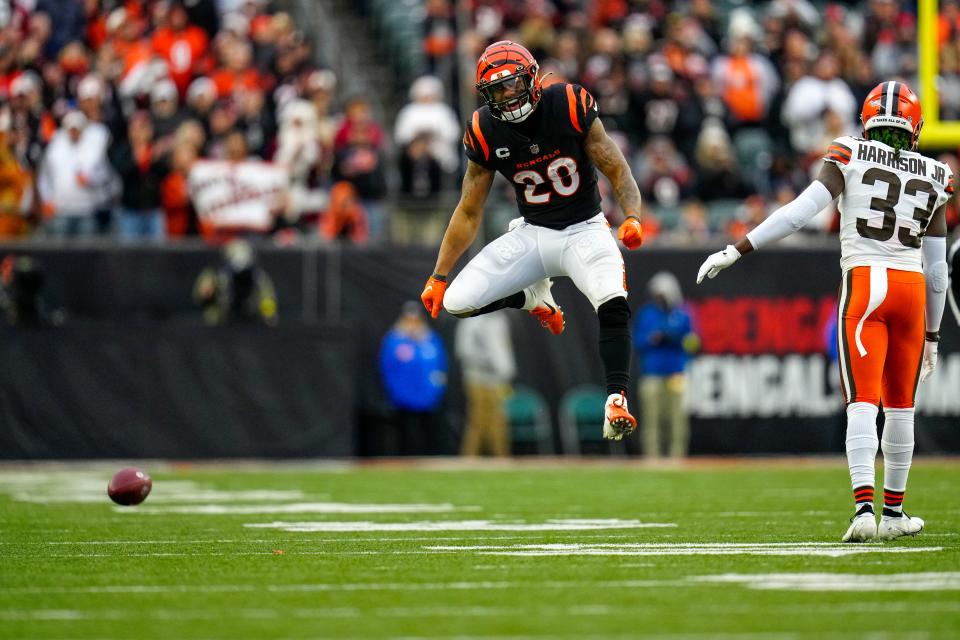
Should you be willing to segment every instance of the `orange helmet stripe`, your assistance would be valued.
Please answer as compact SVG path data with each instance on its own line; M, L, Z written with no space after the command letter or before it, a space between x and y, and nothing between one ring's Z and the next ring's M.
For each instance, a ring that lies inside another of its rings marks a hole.
M568 103L569 118L573 126L577 132L582 133L582 128L579 122L579 118L577 112L577 99L572 85L568 84L566 88Z
M501 41L488 46L480 57L477 70L477 83L488 79L483 77L492 69L512 61L528 66L533 65L535 61L530 53L522 46L509 41Z
M480 145L486 160L489 160L489 148L481 130L479 116L479 111L474 111L472 119L472 130Z
M828 153L835 154L844 158L848 160L851 158L851 150L846 146L835 143L828 148Z

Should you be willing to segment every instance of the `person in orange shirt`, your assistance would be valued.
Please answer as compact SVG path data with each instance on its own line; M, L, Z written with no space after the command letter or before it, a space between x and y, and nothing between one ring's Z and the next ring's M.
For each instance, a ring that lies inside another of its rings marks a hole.
M204 73L208 66L207 54L208 48L208 37L202 29L194 25L189 24L186 9L181 0L171 5L169 17L170 25L159 29L153 35L152 43L153 49L167 61L170 77L176 85L181 97L185 96L188 86L195 75Z
M227 45L224 54L224 66L213 72L210 76L217 88L219 98L230 97L233 92L238 89L246 89L251 90L260 87L261 79L257 71L252 66L252 48L249 42L244 40L235 40Z
M197 149L190 141L183 141L176 144L173 150L171 160L172 170L163 180L161 184L161 198L166 217L166 227L168 237L182 237L195 232L195 217L188 189L188 177L191 167L197 159Z
M356 190L352 184L346 181L339 181L332 186L329 196L329 205L321 221L320 231L322 236L331 241L347 239L354 244L365 244L368 238L368 229L366 215L357 198Z
M718 88L720 95L728 109L734 124L758 125L766 115L770 100L780 84L776 72L768 60L752 52L752 41L744 35L731 41L729 54L720 56L713 62L712 75L714 83Z
M17 159L10 145L9 133L12 120L9 110L4 109L0 114L0 238L10 238L22 235L28 230L22 206L24 195L32 186L29 174Z

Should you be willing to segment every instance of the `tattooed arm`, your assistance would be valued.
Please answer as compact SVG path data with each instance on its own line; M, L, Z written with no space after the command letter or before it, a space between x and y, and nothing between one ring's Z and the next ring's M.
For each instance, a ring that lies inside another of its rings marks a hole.
M640 218L641 198L639 189L625 158L614 142L606 133L601 121L597 119L592 124L585 139L585 150L589 158L608 179L613 187L614 193L623 211L626 216Z
M468 161L466 173L463 180L460 200L451 218L441 244L435 268L435 274L446 276L463 253L467 250L474 240L483 215L483 208L494 178L495 173L472 161Z

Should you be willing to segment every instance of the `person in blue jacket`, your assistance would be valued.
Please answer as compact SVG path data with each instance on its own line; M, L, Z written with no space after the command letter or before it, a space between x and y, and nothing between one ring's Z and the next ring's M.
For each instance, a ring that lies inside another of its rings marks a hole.
M687 455L689 440L689 421L684 404L685 368L690 356L699 349L699 338L694 331L690 312L684 305L679 282L673 274L660 271L652 277L647 286L650 301L639 308L634 323L634 347L639 357L640 375L638 386L638 396L641 400L642 441L644 454L648 457L660 457L665 450L672 457L683 457Z
M380 352L380 371L389 399L395 409L400 438L401 453L405 455L439 454L442 438L440 408L446 389L448 364L446 351L440 337L426 322L418 302L406 302L400 315L383 339Z

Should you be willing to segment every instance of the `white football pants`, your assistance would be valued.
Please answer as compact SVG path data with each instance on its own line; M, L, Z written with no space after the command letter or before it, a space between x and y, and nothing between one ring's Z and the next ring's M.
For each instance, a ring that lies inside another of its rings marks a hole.
M473 258L450 284L444 298L444 308L451 314L458 315L470 313L517 292L547 277L568 276L596 308L617 296L626 297L624 264L622 255L603 214L599 213L594 217L561 230L555 230L523 222L486 246Z

